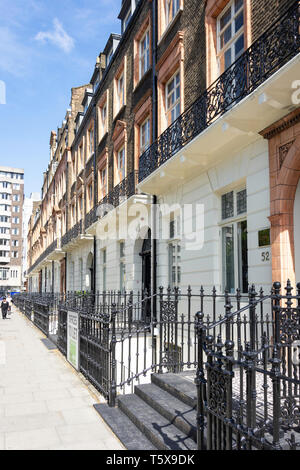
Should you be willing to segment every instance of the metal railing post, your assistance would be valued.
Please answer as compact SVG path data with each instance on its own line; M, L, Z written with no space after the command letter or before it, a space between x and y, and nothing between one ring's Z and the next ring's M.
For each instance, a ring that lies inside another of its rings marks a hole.
M110 357L111 365L111 377L110 384L109 405L111 407L115 407L116 403L116 365L117 367L116 358L116 319L117 313L116 304L114 303L112 304L111 323L111 328L112 334L111 338L110 351L111 359Z
M204 375L203 360L204 336L205 331L203 321L204 316L202 312L198 312L196 315L195 322L197 334L197 356L198 361L196 374L195 383L197 390L197 444L198 450L204 450L204 426L205 422L204 415L204 387L206 383Z

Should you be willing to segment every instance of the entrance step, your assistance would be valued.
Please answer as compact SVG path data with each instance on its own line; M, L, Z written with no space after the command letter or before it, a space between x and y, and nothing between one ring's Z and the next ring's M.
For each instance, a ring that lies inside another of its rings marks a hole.
M123 413L127 415L136 426L152 443L158 450L196 450L197 446L194 440L188 436L148 404L136 394L130 394L118 398L118 406Z
M196 442L197 437L196 418L196 409L194 409L177 398L171 395L153 383L151 384L140 385L135 387L135 394L143 400L172 424Z
M173 396L177 398L192 408L196 407L197 403L197 395L196 386L194 383L195 371L192 371L175 374L176 373L156 374L151 374L151 382L169 393Z
M156 450L156 448L135 425L120 409L116 408L112 408L105 404L95 404L94 407L96 410L118 438L127 450Z
M93 406L128 450L197 450L197 433L196 422L197 415L196 408L196 387L194 383L195 371L189 371L182 373L151 374L151 383L136 385L133 394L127 395L118 395L117 400L117 408L111 408L105 404L98 404Z

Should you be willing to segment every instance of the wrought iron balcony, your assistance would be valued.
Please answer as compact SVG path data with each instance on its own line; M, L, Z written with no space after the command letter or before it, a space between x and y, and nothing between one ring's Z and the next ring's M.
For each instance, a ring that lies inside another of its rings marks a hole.
M78 237L82 232L82 220L81 220L73 226L70 230L66 232L64 236L62 237L61 244L62 248L64 246L74 239Z
M255 90L277 71L300 52L300 34L299 30L300 20L300 2L296 1L290 9L278 20L239 57L237 61L220 76L185 112L178 117L140 157L139 170L139 182L141 182L212 124L218 118L223 115L231 108Z
M132 196L136 193L136 187L138 176L138 171L133 171L108 193L101 201L98 206L94 207L85 217L85 230L99 219L97 218L101 218L108 212L112 209L117 207L123 202Z
M58 238L52 242L38 258L28 269L26 274L30 274L40 263L56 249L60 249L61 247L61 240L62 239Z

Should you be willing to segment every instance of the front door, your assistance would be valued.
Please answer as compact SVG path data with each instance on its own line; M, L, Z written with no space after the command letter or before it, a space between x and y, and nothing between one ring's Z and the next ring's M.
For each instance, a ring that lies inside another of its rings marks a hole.
M151 295L151 232L149 229L147 238L144 240L142 250L140 254L142 258L142 295L144 300L143 305L142 314L144 320L150 320L151 316L151 300L145 300L145 299Z

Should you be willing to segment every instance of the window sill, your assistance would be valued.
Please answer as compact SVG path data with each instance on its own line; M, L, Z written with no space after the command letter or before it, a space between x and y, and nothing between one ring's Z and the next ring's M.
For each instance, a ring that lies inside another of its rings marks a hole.
M114 116L113 121L114 122L118 119L121 113L122 113L126 106L126 104L124 104L116 113Z
M183 13L183 9L181 6L172 20L168 25L162 34L158 42L158 47L164 39L172 28L175 23L177 20L180 15L181 17L182 11Z
M145 81L150 73L152 69L152 65L150 65L148 69L135 85L133 89L133 93L135 93L135 92Z
M98 143L98 147L99 147L107 136L108 135L108 131L106 131L100 139Z

